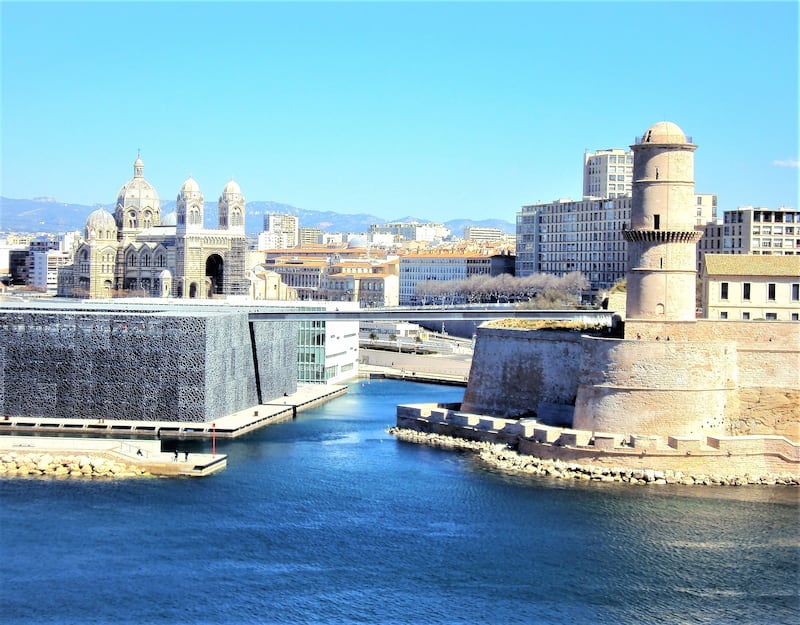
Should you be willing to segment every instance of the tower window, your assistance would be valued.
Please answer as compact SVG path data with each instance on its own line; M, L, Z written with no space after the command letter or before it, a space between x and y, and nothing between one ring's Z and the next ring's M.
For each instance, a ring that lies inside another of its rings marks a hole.
M660 216L661 215L658 214L654 215L654 229L659 231L660 227Z

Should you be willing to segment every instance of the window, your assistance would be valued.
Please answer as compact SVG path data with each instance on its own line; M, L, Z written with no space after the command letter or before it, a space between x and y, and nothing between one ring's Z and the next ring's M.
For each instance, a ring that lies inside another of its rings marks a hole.
M718 314L720 314L720 318L721 320L725 320L728 318L728 314L726 311L722 311Z
M800 299L800 283L793 283L791 286L791 297L792 301L799 301Z
M743 291L742 296L743 300L750 300L751 294L751 283L744 283L743 286Z
M729 283L727 282L722 282L720 286L720 299L727 300L728 298L728 291Z
M748 312L742 312L742 320L749 320L750 318L750 313Z
M767 312L765 316L766 320L777 320L777 313L773 312Z
M776 284L774 283L769 283L768 286L768 300L771 301L775 301L776 297Z
M654 229L659 231L660 227L660 216L661 215L658 214L654 215Z

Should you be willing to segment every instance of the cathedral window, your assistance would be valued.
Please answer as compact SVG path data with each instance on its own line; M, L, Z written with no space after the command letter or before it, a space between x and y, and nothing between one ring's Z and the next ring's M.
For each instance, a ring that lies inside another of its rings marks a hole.
M165 263L163 254L159 254L157 257L156 263L158 267L164 267Z
M142 258L142 266L147 267L151 266L150 265L150 259L151 261L149 254L145 254Z
M128 266L131 267L135 266L135 256L132 252L128 257Z
M128 217L127 224L129 228L135 228L136 226L136 214L133 210L128 213Z

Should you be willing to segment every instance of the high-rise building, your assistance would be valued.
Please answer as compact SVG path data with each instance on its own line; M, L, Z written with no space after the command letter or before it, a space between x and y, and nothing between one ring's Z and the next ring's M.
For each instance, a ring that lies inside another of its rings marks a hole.
M591 197L600 198L612 198L630 195L632 186L633 164L633 152L620 149L607 149L594 152L585 152L584 157L583 196L587 198Z
M546 273L561 276L574 271L581 272L589 281L594 292L606 290L626 275L626 245L623 233L630 219L631 197L624 196L611 199L588 198L578 201L563 199L551 203L523 206L517 217L516 275L522 277L538 273Z
M299 217L289 214L269 213L264 216L264 230L259 236L259 249L288 248L293 248L298 246L300 242L299 229Z
M724 211L721 219L709 223L704 226L704 235L698 245L697 266L699 270L702 266L703 258L707 253L720 254L785 255L800 255L800 212L797 208L781 207L776 209L748 206L741 206L736 209Z

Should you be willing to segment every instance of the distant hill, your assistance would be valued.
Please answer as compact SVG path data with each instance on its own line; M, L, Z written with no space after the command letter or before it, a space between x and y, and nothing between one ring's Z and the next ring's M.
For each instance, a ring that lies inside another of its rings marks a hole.
M83 229L87 216L99 206L62 203L53 198L15 199L0 197L0 232L46 232L55 233ZM425 222L430 220L409 217L387 220L370 214L342 214L329 211L308 210L272 201L247 201L246 223L248 236L256 236L263 228L263 216L271 212L291 214L298 216L301 227L315 227L326 232L366 232L372 224L410 221ZM465 219L458 219L444 222L454 235L463 237L464 227L472 225L498 228L509 234L515 233L515 225L506 221L493 219L477 221ZM209 229L217 226L217 202L205 202L205 224ZM175 210L175 201L162 201L162 215ZM112 207L115 202L109 202L105 207Z

